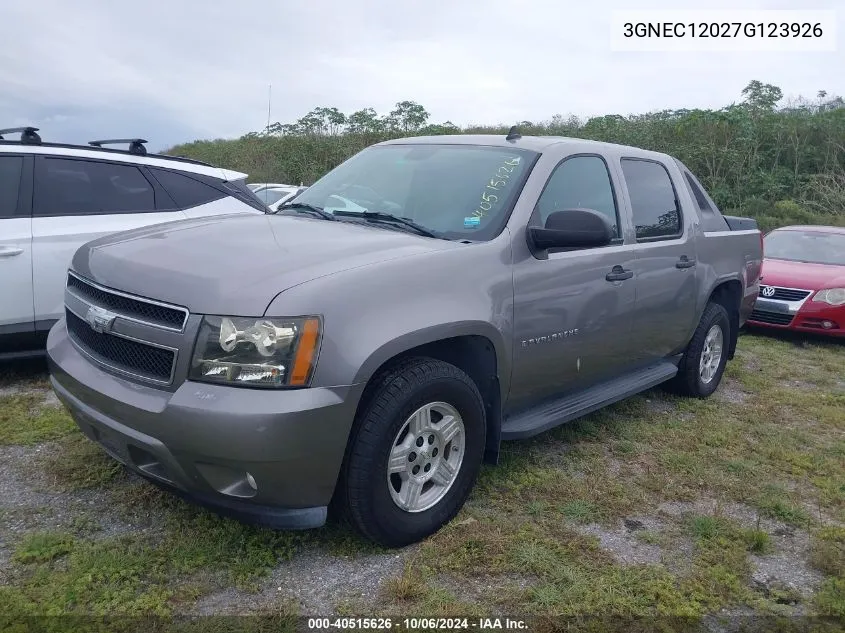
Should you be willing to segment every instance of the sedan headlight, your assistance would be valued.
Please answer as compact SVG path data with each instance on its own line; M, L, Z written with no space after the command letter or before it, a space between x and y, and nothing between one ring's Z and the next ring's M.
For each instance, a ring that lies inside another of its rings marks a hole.
M823 302L835 306L845 305L845 288L831 288L819 291L813 298L814 301Z
M189 375L191 380L232 385L279 388L307 386L316 360L320 339L320 320L315 317L293 318L253 318L206 316L202 322L195 347Z

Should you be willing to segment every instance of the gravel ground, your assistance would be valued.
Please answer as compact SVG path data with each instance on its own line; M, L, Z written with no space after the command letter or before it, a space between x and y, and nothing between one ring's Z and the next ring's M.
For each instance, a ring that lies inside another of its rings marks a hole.
M625 565L658 564L663 562L664 552L660 546L646 543L637 538L636 532L643 530L660 531L661 523L653 517L646 517L627 518L619 523L617 529L609 530L598 524L591 524L575 527L580 534L598 537L601 547L611 553L618 562Z
M749 557L753 565L752 582L765 592L771 589L787 589L798 592L805 597L809 597L822 581L822 575L808 566L807 559L810 543L809 534L804 530L768 518L760 517L758 512L751 507L739 504L721 504L714 500L702 499L695 502L676 502L660 504L658 511L668 516L677 517L692 515L721 515L734 521L744 528L758 528L770 534L773 553L765 555L753 555Z
M207 595L197 602L192 614L200 615L221 614L234 615L262 610L279 602L279 598L296 601L302 613L321 614L332 613L338 604L349 600L363 607L372 606L377 600L379 591L384 580L401 573L404 562L415 548L408 548L397 553L365 555L351 557L333 556L321 548L312 548L299 553L290 561L278 565L256 594L230 588Z

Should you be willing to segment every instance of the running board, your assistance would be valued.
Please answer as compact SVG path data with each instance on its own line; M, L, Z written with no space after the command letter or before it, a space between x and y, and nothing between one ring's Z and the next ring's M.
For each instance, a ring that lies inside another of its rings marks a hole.
M678 367L670 361L665 360L656 364L612 380L604 382L589 388L514 415L508 416L503 420L501 435L502 440L514 440L528 438L651 388L656 386L674 377L678 371Z

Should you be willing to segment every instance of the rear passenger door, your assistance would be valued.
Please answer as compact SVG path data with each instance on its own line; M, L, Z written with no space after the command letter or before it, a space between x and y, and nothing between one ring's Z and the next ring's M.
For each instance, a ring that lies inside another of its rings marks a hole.
M0 154L0 351L16 351L23 346L22 341L34 332L34 321L32 283L32 263L30 203L26 196L31 194L31 159L22 155Z
M144 167L132 163L59 156L36 156L32 227L33 278L35 319L41 321L54 321L62 316L66 273L74 253L83 244L104 235L148 225L184 219L184 214L164 189L154 181Z
M632 335L638 360L645 363L657 360L682 350L694 325L696 313L696 254L691 222L684 215L677 193L680 182L673 182L668 167L658 160L622 157L621 166L636 237L634 267L636 286L636 300L633 314Z

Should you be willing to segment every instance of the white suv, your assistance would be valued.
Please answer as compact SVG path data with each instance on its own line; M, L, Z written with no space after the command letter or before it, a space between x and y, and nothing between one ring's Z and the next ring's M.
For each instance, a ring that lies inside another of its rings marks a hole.
M42 143L35 127L0 130L0 359L42 354L48 330L62 314L68 266L75 251L84 243L110 233L171 221L232 213L265 213L267 209L245 184L246 174L222 169L188 159L146 153L143 139L121 139L91 142L89 146ZM112 144L129 144L128 150L102 148ZM20 139L9 140L9 133L20 134Z

